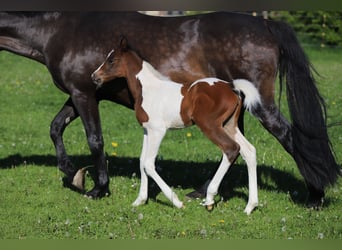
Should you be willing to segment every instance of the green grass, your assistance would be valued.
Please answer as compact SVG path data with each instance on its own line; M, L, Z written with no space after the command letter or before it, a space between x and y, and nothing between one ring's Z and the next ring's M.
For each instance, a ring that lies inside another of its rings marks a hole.
M106 152L109 164L111 196L100 200L90 200L61 186L63 174L56 168L56 160L54 148L49 136L49 125L54 116L59 110L67 98L52 83L50 75L43 66L35 62L4 52L0 52L0 188L0 239L7 239L87 239L91 238L112 239L287 239L342 239L341 209L342 205L342 188L341 181L335 186L327 189L327 202L322 211L315 211L305 208L306 190L303 181L293 160L273 137L261 127L256 119L247 114L245 120L247 137L257 148L259 184L259 196L260 206L249 216L242 213L247 201L247 173L245 163L239 159L230 174L226 176L217 199L218 203L213 212L209 213L200 205L200 200L186 201L186 208L180 210L172 207L162 194L154 193L155 185L151 185L151 195L156 194L156 199L150 199L147 205L134 208L130 205L138 195L139 181L138 159L140 154L142 138L142 130L136 121L132 111L110 102L101 102L100 108ZM181 199L194 188L204 183L212 174L220 159L220 152L199 131L195 126L182 130L169 131L162 144L157 163L163 178L174 187L175 191ZM342 117L341 113L342 97L342 78L340 73L342 49L311 49L307 50L310 59L322 76L318 80L318 86L327 103L329 133L340 165L342 157ZM92 164L82 124L79 119L71 124L65 132L64 138L67 150L77 168ZM285 98L282 98L281 109L287 115ZM87 190L93 186L91 178L87 176Z

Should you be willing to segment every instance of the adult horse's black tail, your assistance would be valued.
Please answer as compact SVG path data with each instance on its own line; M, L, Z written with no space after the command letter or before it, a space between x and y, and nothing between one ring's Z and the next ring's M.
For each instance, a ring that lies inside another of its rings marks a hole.
M308 186L310 193L312 200L316 200L324 197L324 190L327 186L336 182L339 175L341 175L341 170L336 162L328 136L326 122L326 109L324 101L320 95L316 86L315 80L312 74L310 63L299 43L293 30L287 24L280 22L269 22L269 28L279 45L279 72L280 84L281 86L285 77L288 104L292 122L293 156Z

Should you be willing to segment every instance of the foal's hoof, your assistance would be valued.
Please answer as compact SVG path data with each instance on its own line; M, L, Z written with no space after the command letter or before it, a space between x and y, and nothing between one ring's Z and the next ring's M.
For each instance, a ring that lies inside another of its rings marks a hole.
M214 210L215 204L209 204L211 205L206 205L206 208L208 212L212 212Z
M137 198L132 204L133 207L135 207L145 204L147 201L147 199L143 198L144 199Z
M110 192L108 187L103 188L95 187L92 190L88 191L85 195L85 197L93 199L99 199L101 198L110 196Z

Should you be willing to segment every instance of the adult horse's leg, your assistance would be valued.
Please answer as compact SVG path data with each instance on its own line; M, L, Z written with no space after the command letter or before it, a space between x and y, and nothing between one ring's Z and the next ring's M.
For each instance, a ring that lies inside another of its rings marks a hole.
M95 169L95 184L94 188L86 193L87 196L91 198L100 198L106 196L110 194L109 187L109 182L108 171L105 159L104 150L103 151L104 144L102 134L99 111L98 107L98 103L95 96L89 95L86 93L78 93L72 96L72 100L77 111L83 123L85 129L89 147L91 152L94 163Z
M284 148L289 154L293 155L293 147L291 129L291 125L281 113L276 105L272 99L267 102L263 102L263 104L256 107L252 112L253 115L258 118L261 123L281 144Z
M63 133L65 129L72 121L78 117L78 114L72 102L70 97L59 112L55 117L52 122L50 128L50 136L54 144L56 151L57 160L58 168L67 176L63 179L64 185L68 187L77 191L83 191L83 187L79 186L72 185L74 177L77 171L74 168L66 152L63 140Z
M308 202L307 203L308 207L312 207L316 209L322 205L325 194L324 190L324 186L318 187L314 183L315 180L310 177L314 174L310 172L310 161L309 163L310 157L306 159L301 158L305 155L301 155L300 151L305 152L305 147L310 148L310 145L303 145L304 148L298 149L298 147L304 142L293 143L294 138L293 129L291 125L282 115L274 103L273 104L260 106L256 109L253 113L260 121L263 126L277 139L288 153L294 158L303 177L309 192ZM313 152L308 151L308 154L312 154ZM322 169L324 167L322 164ZM324 175L324 173L319 173Z

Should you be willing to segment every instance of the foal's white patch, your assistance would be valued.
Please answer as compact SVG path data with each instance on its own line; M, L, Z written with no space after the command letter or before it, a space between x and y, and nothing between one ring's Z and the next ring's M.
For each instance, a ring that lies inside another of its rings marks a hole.
M161 74L148 63L144 61L141 70L135 77L140 80L142 87L142 106L148 115L150 120L143 126L151 126L155 127L160 126L167 128L183 128L184 124L181 118L180 112L181 102L183 98L181 91L182 85L172 81L168 78Z
M203 82L207 83L211 86L218 82L227 82L222 80L221 80L217 78L211 77L207 78L204 78L197 80L191 84L189 89L195 85L201 82Z
M138 78L142 76L142 75L151 74L149 75L153 78L151 79L156 78L155 80L168 81L174 84L177 82L172 82L167 76L163 75L158 71L149 63L145 61L144 60L142 64L142 68L141 71L135 76Z

